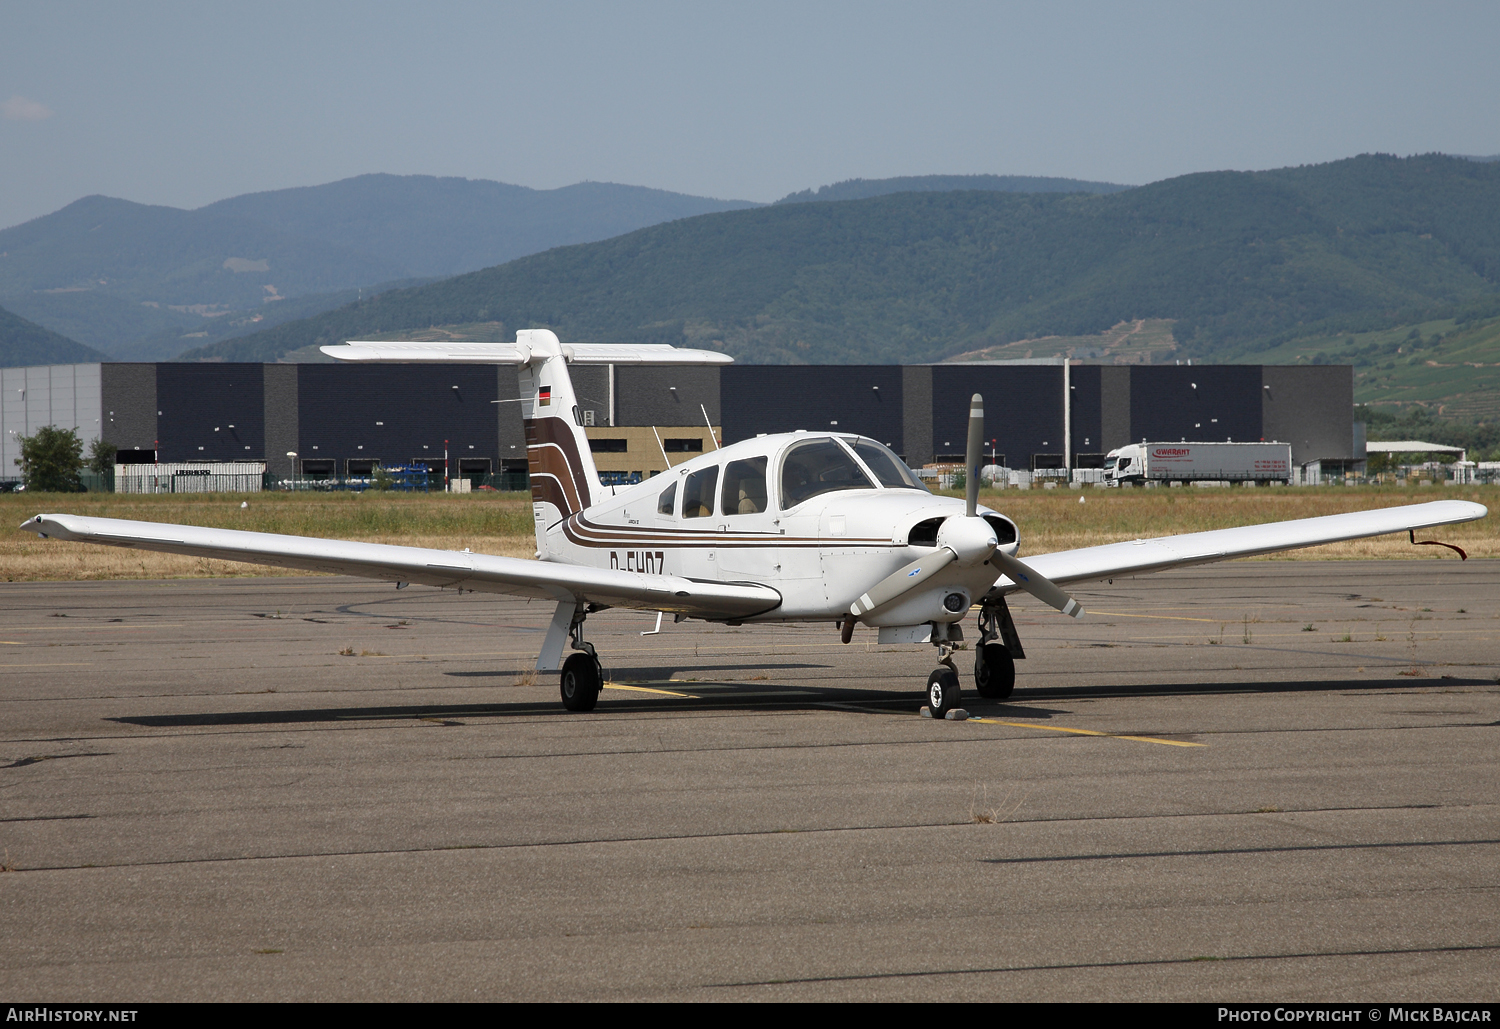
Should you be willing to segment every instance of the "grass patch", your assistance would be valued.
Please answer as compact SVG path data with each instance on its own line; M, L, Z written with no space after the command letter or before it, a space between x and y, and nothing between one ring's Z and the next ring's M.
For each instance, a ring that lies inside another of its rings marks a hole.
M14 527L38 512L56 512L426 547L526 558L535 552L530 503L525 495L302 494L280 493L146 496L98 494L0 494L0 524L13 527L0 532L0 581L181 578L312 574L239 563L46 540ZM1437 492L1391 486L1238 490L1087 489L1088 504L1077 504L1078 490L984 490L982 502L1014 519L1020 528L1022 557L1127 540L1401 505L1435 499L1465 499L1496 507L1500 502L1500 486L1449 487ZM1290 552L1263 559L1454 559L1411 546L1402 533ZM1500 558L1500 534L1493 518L1423 532L1425 538L1460 544L1474 558Z

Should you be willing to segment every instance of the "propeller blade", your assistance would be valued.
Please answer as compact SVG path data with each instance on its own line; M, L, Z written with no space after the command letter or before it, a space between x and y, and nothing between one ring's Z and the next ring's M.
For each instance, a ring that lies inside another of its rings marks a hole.
M931 554L908 564L880 581L851 605L850 613L857 618L889 603L908 591L922 584L955 560L954 552L945 548L939 548Z
M980 473L983 457L982 453L983 445L984 419L983 398L977 393L971 396L971 407L969 419L966 454L966 517L976 517L980 482Z
M1050 580L1041 575L1019 560L997 549L992 558L996 565L1021 588L1043 602L1076 619L1083 614L1083 610L1076 600Z

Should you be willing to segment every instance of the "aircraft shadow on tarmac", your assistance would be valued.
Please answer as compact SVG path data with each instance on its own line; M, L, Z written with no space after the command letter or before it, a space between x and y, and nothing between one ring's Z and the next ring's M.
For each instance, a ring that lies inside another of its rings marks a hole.
M612 667L604 669L606 678L623 680L633 683L667 683L673 675L686 671L695 672L752 671L808 669L828 669L831 665L812 663L784 663L768 665L763 663L751 664L737 664L643 667ZM517 673L513 671L494 670L490 671L458 671L442 672L445 676L473 678L504 677L516 677Z
M655 712L800 710L832 707L853 713L916 713L925 698L903 692L782 685L767 682L731 683L644 680L658 685L606 689L594 714ZM985 700L972 693L965 693L964 705L976 714L1044 720L1073 712L1057 708L1036 706L1036 702L1108 697L1152 697L1267 693L1402 690L1493 685L1490 679L1402 679L1390 680L1271 682L1157 686L1032 688L1006 702ZM113 717L109 721L146 727L176 727L367 721L422 720L451 722L460 718L546 717L576 717L550 700L535 702L348 707L211 712Z

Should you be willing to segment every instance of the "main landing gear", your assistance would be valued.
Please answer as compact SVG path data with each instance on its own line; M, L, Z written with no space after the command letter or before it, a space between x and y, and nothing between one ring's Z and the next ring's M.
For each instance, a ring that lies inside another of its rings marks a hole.
M570 711L583 712L593 710L597 703L603 680L602 669L593 645L583 639L583 622L586 614L581 611L576 613L568 632L572 648L578 652L569 656L563 665L560 680L560 692L563 705Z
M983 606L978 618L979 640L976 646L974 671L976 687L981 697L988 699L1003 700L1010 696L1014 688L1016 671L1015 659L1026 657L1005 601L1001 597L997 602Z

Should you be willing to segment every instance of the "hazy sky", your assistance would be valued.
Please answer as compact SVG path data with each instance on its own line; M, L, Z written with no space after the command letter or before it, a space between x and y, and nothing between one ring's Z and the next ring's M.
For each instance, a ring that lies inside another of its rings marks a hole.
M91 192L188 208L245 192L319 183L375 171L467 176L550 188L588 179L645 185L701 195L766 201L841 179L929 173L1028 174L1140 183L1195 171L1320 162L1365 152L1500 153L1500 3L1350 2L1041 3L595 2L496 3L140 2L0 0L0 227L44 214Z

